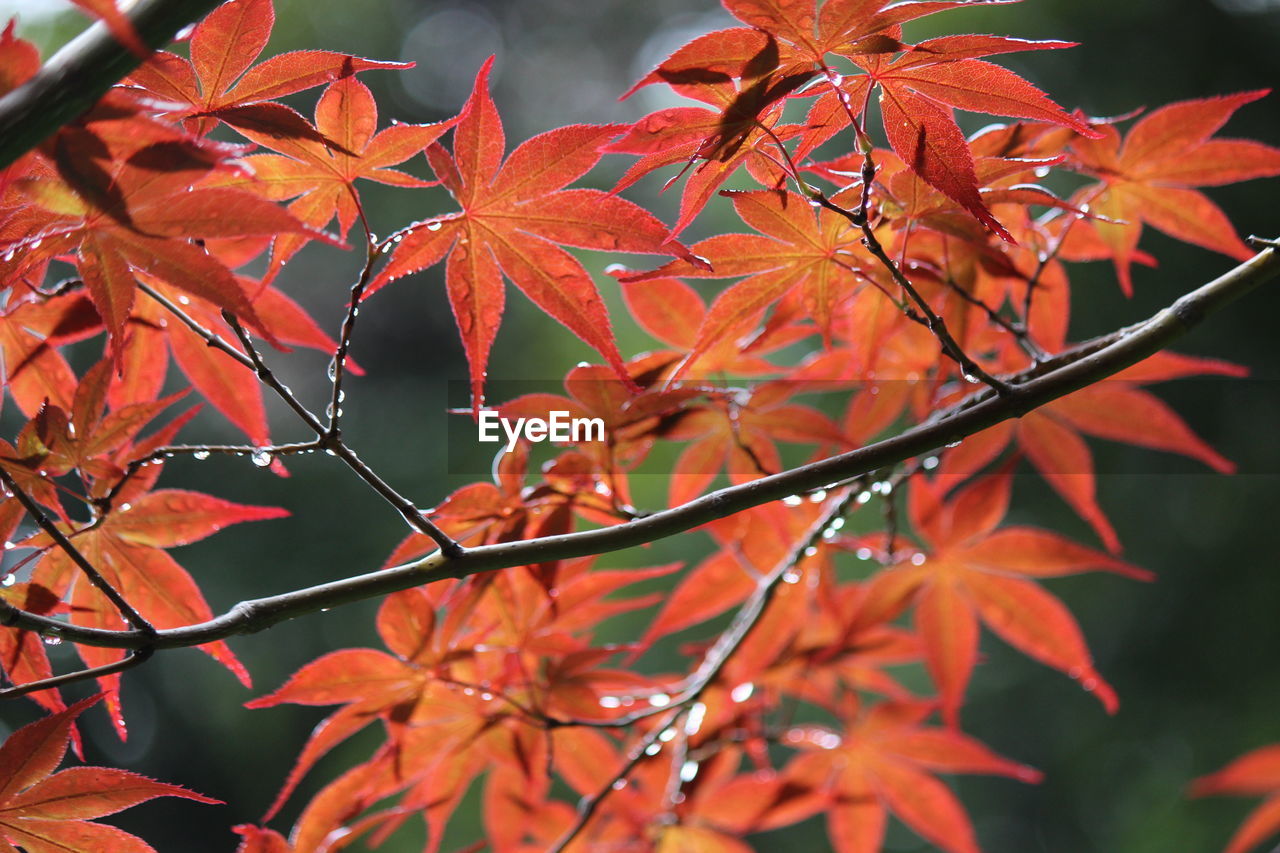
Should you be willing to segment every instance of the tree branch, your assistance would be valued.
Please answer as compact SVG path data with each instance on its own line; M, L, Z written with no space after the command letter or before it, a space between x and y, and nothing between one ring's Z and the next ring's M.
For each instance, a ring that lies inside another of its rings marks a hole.
M27 82L0 98L0 168L4 168L91 107L112 86L140 64L142 60L114 38L103 23L96 22L60 50ZM203 17L223 0L140 0L131 9L130 18L134 27L146 45L154 49L167 44L179 30Z
M438 551L413 563L274 596L242 602L220 617L196 625L159 631L153 638L137 631L112 631L82 627L21 611L0 600L0 624L35 631L58 631L68 641L101 647L142 648L153 644L158 649L187 647L262 630L278 622L324 609L391 593L430 582L532 563L602 554L656 541L761 504L865 474L930 452L1006 420L1019 417L1047 403L1106 378L1159 351L1229 303L1280 274L1280 253L1270 247L1222 276L1185 295L1143 322L1082 345L1006 380L1011 392L1001 395L986 387L926 422L868 446L764 478L712 492L686 504L616 526L526 540L473 547L452 558Z

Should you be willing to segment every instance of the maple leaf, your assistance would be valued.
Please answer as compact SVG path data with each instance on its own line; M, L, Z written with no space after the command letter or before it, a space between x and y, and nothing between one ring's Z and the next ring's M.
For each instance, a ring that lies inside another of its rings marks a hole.
M210 620L213 614L196 584L166 549L200 540L231 524L284 517L288 512L274 508L243 505L195 492L173 489L145 492L149 485L144 479L119 495L124 502L103 519L71 534L78 551L95 566L108 583L157 628L177 628ZM33 580L71 603L70 620L73 624L113 630L126 629L125 620L101 591L80 575L80 570L63 550L52 546L47 534L39 533L23 544L48 549L33 571ZM223 640L200 647L227 668L248 687L250 676ZM118 734L127 736L119 698L119 674L100 677ZM91 667L113 663L123 658L123 650L77 646L80 657Z
M184 239L274 235L284 232L310 230L286 211L250 192L223 188L191 189L193 177L207 173L211 165L168 143L160 142L136 149L111 172L83 174L74 187L52 177L22 178L14 187L39 217L39 227L5 247L10 251L38 250L49 257L75 250L75 262L89 296L105 325L117 363L122 359L125 327L136 297L135 271L151 274L190 295L206 299L259 328L264 328L249 296L231 272L203 248ZM97 136L87 131L64 142L69 156L81 145L95 151Z
M710 269L703 269L688 260L677 259L651 272L623 277L624 283L674 275L697 278L747 277L721 292L703 317L690 352L675 375L698 361L704 352L729 340L769 306L794 289L799 289L804 310L815 319L819 330L829 341L835 308L852 292L858 280L855 270L870 258L860 247L861 234L845 218L825 208L815 209L800 195L785 191L726 192L742 220L757 230L759 234L730 234L711 237L692 246L693 253L710 261Z
M1236 759L1217 772L1199 778L1192 783L1190 790L1191 796L1230 795L1257 796L1262 795L1266 797L1248 816L1229 841L1223 853L1246 853L1280 832L1280 745L1268 745L1252 751Z
M619 132L616 126L575 125L543 133L518 146L503 163L505 140L501 120L487 87L492 57L480 68L473 91L455 124L453 157L436 143L428 147L427 156L439 178L462 206L462 211L415 224L398 243L390 261L369 286L370 293L392 280L429 267L446 258L446 286L469 363L474 409L480 409L489 353L504 309L503 273L540 307L601 354L624 382L631 382L612 336L607 310L593 282L577 260L556 243L598 250L663 254L671 250L666 229L655 217L632 203L593 189L560 189L592 168L601 156L599 147Z
M220 5L195 27L190 38L190 60L160 50L127 78L127 83L137 86L167 103L186 105L172 115L190 119L200 132L209 131L213 117L239 130L268 135L276 139L307 139L332 145L332 141L312 127L300 114L273 99L328 83L368 69L406 69L414 64L373 60L327 51L307 50L284 53L253 64L268 43L275 19L272 0L231 0Z
M305 138L279 139L246 127L239 128L245 137L291 156L267 154L249 156L244 161L253 175L217 179L217 185L238 186L261 193L275 201L301 196L287 208L301 221L319 230L337 216L340 236L345 237L362 208L354 183L360 178L399 187L418 188L434 185L392 168L426 148L456 123L456 119L423 125L397 123L376 133L378 110L371 91L354 76L340 79L327 87L316 105L315 125L325 139L336 141L342 150L336 150L324 142ZM287 234L276 239L265 280L270 280L283 264L307 242L305 235Z
M136 55L144 58L152 52L143 42L127 15L118 7L115 0L71 0L75 5L90 15L102 20L116 39Z
M1108 220L1090 224L1110 249L1122 291L1132 294L1131 266L1144 222L1176 239L1244 260L1254 252L1240 240L1226 215L1212 201L1192 187L1215 186L1280 174L1280 149L1247 140L1211 139L1238 108L1266 96L1270 90L1258 90L1232 95L1178 102L1155 110L1136 121L1123 140L1113 125L1101 126L1096 140L1080 139L1071 142L1081 170L1102 179L1101 183L1080 189L1074 198Z
M785 742L804 751L783 770L785 777L800 786L829 791L834 803L827 808L828 837L837 853L874 853L881 850L888 814L894 814L919 835L949 853L979 853L974 830L960 802L933 773L976 773L1007 776L1028 783L1037 783L1042 775L1032 768L1001 757L976 740L951 729L928 727L922 724L934 709L931 703L880 703L864 713L847 719L845 732L839 734L815 726L791 729Z
M1013 441L1041 475L1082 518L1089 523L1110 552L1119 552L1121 543L1096 498L1096 481L1092 456L1080 433L1192 457L1221 473L1234 472L1235 466L1196 435L1175 411L1141 386L1147 383L1197 375L1245 376L1248 370L1225 362L1160 352L1104 381L1053 401L1016 421L1005 423L970 437L960 446L946 451L941 472L963 478L981 469Z
M158 782L127 771L97 767L77 767L54 772L62 760L71 739L73 722L81 713L101 699L101 693L18 729L0 747L0 850L13 850L13 844L33 853L156 853L146 842L115 827L91 822L95 818L109 815L157 797L173 796L210 804L221 802L180 787Z
M917 476L912 482L908 506L913 528L928 547L927 552L895 546L895 563L869 579L863 614L874 623L891 618L913 605L916 628L924 647L926 665L938 688L944 717L955 726L966 687L977 659L979 619L1009 644L1031 657L1064 672L1094 694L1110 713L1119 706L1115 692L1097 673L1079 627L1067 609L1032 580L1101 569L1141 580L1150 580L1151 574L1105 554L1076 544L1056 534L1028 527L997 528L1008 507L1012 476L1002 473L977 479L944 504L939 486Z
M978 191L978 181L969 144L953 118L951 108L1053 122L1070 128L1089 138L1098 134L1088 124L1066 113L1039 90L1010 70L972 57L997 52L1065 47L1063 42L1021 42L1017 48L1008 44L1015 40L994 39L995 43L974 45L964 37L954 37L962 40L959 44L942 39L920 46L892 61L876 56L855 60L868 74L853 78L844 92L855 103L865 99L870 86L879 86L883 127L893 150L916 175L952 199L1002 238L1012 242L1012 236L991 214Z

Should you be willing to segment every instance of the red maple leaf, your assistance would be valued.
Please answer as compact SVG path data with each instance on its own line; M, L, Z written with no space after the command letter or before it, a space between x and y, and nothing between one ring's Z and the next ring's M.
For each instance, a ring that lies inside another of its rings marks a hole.
M295 111L273 100L346 77L363 70L379 68L406 69L414 64L364 59L331 51L305 50L284 53L253 64L266 46L276 19L271 0L232 0L217 7L194 28L190 37L190 60L165 51L158 51L126 80L167 103L186 106L173 115L194 120L190 123L203 133L213 127L213 117L233 127L281 139L306 139L333 144Z
M801 786L829 791L833 801L827 811L828 836L837 853L874 853L881 850L888 816L891 812L922 837L950 853L979 853L974 830L963 808L951 790L934 776L935 772L998 774L1034 784L1042 777L1038 771L999 756L978 741L955 730L922 725L933 710L932 703L882 703L849 720L843 735L817 727L796 728L789 733L788 743L805 750L784 769L786 778Z
M326 140L336 141L342 150L336 150L324 142L306 138L280 138L245 127L239 128L245 137L289 155L263 154L244 158L253 174L239 177L226 176L216 181L218 185L237 186L260 193L275 201L297 197L288 208L299 220L317 229L325 228L336 215L339 235L345 238L353 222L363 213L355 183L358 178L399 187L418 188L433 185L392 167L420 152L454 125L456 119L423 125L397 123L376 133L378 110L371 91L352 75L331 83L317 103L314 123ZM308 240L304 234L285 234L276 239L266 277L268 281Z
M1280 745L1268 745L1252 751L1236 759L1217 772L1199 778L1191 785L1191 796L1227 795L1266 796L1265 800L1254 809L1236 831L1222 853L1246 853L1280 832Z
M1093 221L1092 226L1110 249L1122 289L1127 295L1132 293L1130 266L1135 257L1144 221L1172 237L1243 260L1254 254L1238 237L1228 218L1212 201L1192 187L1215 186L1280 174L1280 150L1254 141L1211 138L1239 107L1264 97L1271 90L1257 90L1233 95L1178 102L1155 110L1135 122L1123 140L1114 125L1102 125L1097 140L1077 139L1071 143L1082 171L1100 178L1101 183L1080 189L1074 199L1110 221Z
M96 818L109 815L157 797L174 796L210 804L221 803L183 788L155 781L127 771L98 767L77 767L54 772L62 760L72 736L72 724L81 713L101 699L101 693L17 730L0 747L0 850L14 851L14 844L31 853L155 853L152 847L137 837L112 826L91 822Z
M428 158L440 179L464 209L415 224L402 236L389 263L370 286L370 292L392 280L426 268L447 257L446 285L469 362L474 408L481 407L489 352L502 316L504 303L503 273L544 310L603 355L624 382L631 381L613 338L606 308L592 280L578 261L556 243L598 250L663 254L671 250L665 225L631 202L591 189L560 189L592 168L601 156L599 148L620 131L616 126L575 125L544 133L522 144L503 162L505 139L501 121L487 87L492 58L480 69L474 88L454 127L454 149L452 157L438 143L427 147Z
M1011 486L1011 476L1005 473L979 478L944 503L940 487L918 476L912 481L908 511L914 531L928 546L924 551L895 542L895 562L869 579L863 617L877 623L913 607L916 628L923 644L926 664L939 690L943 714L955 726L978 651L979 619L1006 641L1029 656L1066 673L1095 694L1110 712L1119 705L1114 691L1095 670L1080 629L1067 609L1033 580L1101 569L1137 579L1150 579L1151 574L1100 552L1080 546L1058 535L1029 527L997 527L1007 511Z
M195 492L173 489L149 491L148 477L137 477L119 495L121 501L109 515L81 529L67 531L79 551L115 590L157 628L176 628L212 619L212 612L192 578L166 550L203 539L231 524L282 517L288 513L276 508L243 505ZM70 603L69 619L73 624L118 631L128 627L124 618L100 590L88 581L65 551L52 545L47 534L39 533L22 544L48 549L35 568L32 580ZM204 645L201 649L228 668L247 687L250 683L249 675L224 641ZM118 693L120 675L101 676L114 725L123 739L126 731ZM123 650L77 645L79 656L91 667L113 663L123 658ZM152 482L159 473L152 465L148 475Z

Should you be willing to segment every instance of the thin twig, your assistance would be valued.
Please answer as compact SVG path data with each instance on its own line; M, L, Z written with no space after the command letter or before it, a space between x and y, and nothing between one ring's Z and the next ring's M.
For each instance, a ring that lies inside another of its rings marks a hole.
M341 436L330 432L329 427L303 406L286 386L282 385L254 347L247 332L234 315L224 311L224 318L232 328L248 353L258 378L289 404L293 409L317 435L321 446L341 460L400 514L409 526L432 539L444 554L454 557L462 555L462 546L445 533L419 510L415 504L397 492L356 455L354 451L342 441Z
M219 335L203 326L178 305L161 293L142 281L137 281L139 289L175 316L209 346L222 352L249 369L254 369L254 364L249 357Z
M322 443L318 440L262 446L250 445L167 445L157 448L148 454L129 462L123 475L104 496L92 500L102 514L107 513L124 487L145 467L175 456L190 456L200 461L212 455L253 456L265 454L269 457L295 455L323 449Z
M154 648L144 647L132 651L122 660L109 664L77 671L7 688L0 689L0 700L15 698L39 691L56 688L91 679L120 673L146 662L154 653Z
M6 468L0 465L0 480L8 491L16 498L35 522L72 561L86 577L112 604L119 612L123 618L145 636L156 636L156 630L146 618L142 616L76 547L68 536L62 532L41 506L22 489Z
M232 329L248 357L252 368L260 381L269 388L292 409L299 418L319 436L326 435L326 428L317 416L303 405L287 386L280 382L253 344L249 334L235 315L223 309L222 315L224 320Z
M601 803L631 771L661 738L661 733L670 727L691 704L697 701L723 670L754 629L781 586L804 558L813 553L813 548L833 521L845 513L857 489L848 488L830 499L818 518L771 571L760 579L756 588L734 617L730 625L711 646L683 692L667 708L669 721L652 728L630 752L622 768L594 794L580 801L575 822L549 849L548 853L561 853L580 833L598 810ZM652 712L641 712L630 717L632 723L646 716L653 716Z
M327 412L329 419L327 435L338 436L340 432L341 405L344 398L342 387L351 340L363 295L370 280L375 263L384 248L376 240L365 221L366 262L357 280L351 288L348 308L341 327L337 344L330 367L330 377L332 385L331 400Z

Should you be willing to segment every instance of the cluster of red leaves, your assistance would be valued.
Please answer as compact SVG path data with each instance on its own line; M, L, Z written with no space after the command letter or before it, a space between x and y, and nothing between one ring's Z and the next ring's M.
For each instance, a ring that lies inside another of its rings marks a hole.
M988 374L1014 375L1067 348L1071 262L1111 259L1126 293L1143 225L1237 258L1249 253L1224 215L1196 188L1280 173L1280 151L1260 143L1212 138L1234 111L1264 92L1183 102L1146 113L1127 130L1068 111L988 56L1070 46L983 34L905 41L904 23L971 3L948 0L723 0L743 25L695 38L635 85L664 84L704 105L662 109L628 126L566 126L536 136L509 152L484 65L458 116L435 124L378 126L377 104L357 73L403 65L310 50L258 60L275 20L270 0L229 0L192 31L188 57L158 52L93 109L0 173L0 337L4 385L26 424L0 448L0 467L30 501L8 493L0 506L0 535L30 552L0 588L5 603L87 628L127 628L104 583L158 629L191 625L212 615L195 582L168 552L232 524L284 514L156 485L164 464L155 459L195 412L166 417L170 354L187 382L259 447L271 443L257 376L208 340L239 348L230 315L273 346L337 347L274 280L310 241L342 244L358 221L370 241L360 182L447 188L459 209L429 213L368 250L364 296L441 262L479 410L508 280L605 359L568 372L565 395L529 394L497 406L509 419L558 412L602 420L606 439L565 449L530 482L528 446L500 457L493 480L459 488L429 514L463 546L517 541L637 518L629 479L663 443L682 444L667 490L671 507L693 500L720 478L742 484L805 458L857 447L963 400L974 384L955 348ZM1113 712L1118 697L1098 671L1072 614L1038 582L1086 570L1149 577L1115 556L1121 546L1096 499L1092 459L1082 434L1189 455L1221 471L1232 467L1143 385L1190 375L1242 373L1235 365L1165 354L870 483L764 505L705 526L715 550L692 564L609 570L590 558L547 562L396 593L383 602L376 625L386 649L339 649L312 662L250 708L288 703L341 706L314 730L264 821L272 818L322 756L374 722L384 735L373 755L325 787L303 810L289 837L243 825L241 853L313 853L384 840L409 820L424 820L432 851L465 793L480 784L487 844L494 850L574 849L745 851L744 837L825 814L833 847L843 853L879 851L889 815L951 853L979 850L967 813L937 773L986 773L1032 782L1040 776L959 731L965 696L979 659L979 624L1028 656L1069 675ZM32 841L37 821L93 817L160 793L194 796L165 786L59 813L27 812L53 782L87 797L107 782L31 773L0 787L0 829L26 850L86 849L97 830L75 823L79 847ZM1103 551L1028 526L1004 526L1016 466L1024 458L1098 534ZM630 315L665 348L628 359L617 346L599 286L570 248L670 256L650 272L613 271ZM687 176L673 227L616 193L665 166ZM0 668L16 684L51 676L43 642L30 631L0 627ZM37 753L43 774L58 764L75 713L50 689L33 696L54 715L35 725L62 746L37 751L19 731L0 754ZM676 238L718 193L728 197L745 228L685 247ZM39 56L8 27L0 38L0 95L38 73ZM761 600L760 614L729 657L718 661L713 621ZM1200 784L1201 793L1273 791L1277 775L1229 768ZM639 156L612 192L573 187L607 152ZM657 608L637 642L603 642L609 620ZM689 659L689 672L638 672L630 665L656 646ZM1276 828L1274 796L1232 844L1240 852ZM1018 118L966 139L953 109ZM136 38L112 2L83 2L127 42ZM102 359L78 376L64 348L96 341ZM434 551L434 540L415 534L394 550L388 566ZM277 99L323 86L311 120ZM927 673L936 697L909 691L888 668ZM904 525L868 517L867 504L895 509L906 492ZM119 675L100 679L121 737ZM204 649L248 684L248 675L223 643ZM114 664L123 652L82 646L86 666ZM734 279L709 301L685 279ZM840 391L839 411L801 399L816 389ZM743 165L758 189L720 191ZM848 496L853 524L823 515ZM594 804L581 823L564 789ZM218 126L237 131L246 144L213 141ZM1050 175L1072 190L1062 197L1040 182Z

